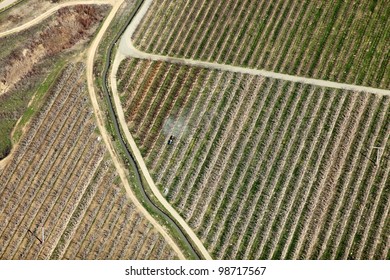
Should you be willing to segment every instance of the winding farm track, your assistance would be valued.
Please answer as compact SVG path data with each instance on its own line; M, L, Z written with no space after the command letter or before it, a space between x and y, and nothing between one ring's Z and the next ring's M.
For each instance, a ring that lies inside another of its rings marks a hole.
M160 203L161 203L180 225L189 236L200 251L205 259L212 260L211 256L198 237L194 232L179 214L167 201L163 196L155 184L151 176L141 153L127 127L123 111L117 91L116 75L120 62L126 57L122 55L120 50L125 38L127 38L129 33L132 34L150 5L151 1L144 1L144 2L126 29L126 30L121 39L120 44L119 51L117 51L113 64L110 76L110 81L115 110L117 114L117 117L127 142L129 143L131 151L137 162L141 171L145 178L150 188Z
M10 5L15 2L19 0L5 0L2 2L0 2L0 9L2 9L8 6L9 5Z
M117 34L110 44L108 52L106 54L106 60L102 76L103 89L108 103L110 117L113 122L113 124L118 140L124 151L126 156L135 172L137 182L141 196L143 201L147 202L154 212L159 214L166 222L171 224L172 228L177 232L178 236L187 247L192 256L198 259L200 258L211 259L211 257L200 240L198 238L192 230L179 215L175 216L175 213L172 213L173 208L168 210L169 214L165 213L163 209L162 209L154 203L146 192L142 180L139 165L140 164L136 158L137 155L141 156L137 147L128 148L126 143L127 141L120 130L120 126L118 121L118 117L116 111L113 107L112 97L108 88L107 74L111 64L110 58L115 44L121 37L123 33L138 12L143 2L143 0L137 3L131 15L128 16L127 22ZM154 194L158 197L159 202L163 204L165 200L161 201L158 195L162 195L158 192ZM169 204L164 207L171 207ZM143 173L144 177L148 175ZM174 215L174 219L170 218ZM180 223L181 229L179 226Z
M318 86L355 91L360 92L364 92L381 95L386 95L390 96L390 90L355 85L305 77L291 75L263 70L216 63L190 59L159 55L144 52L135 48L131 39L134 32L153 1L154 0L145 0L144 3L139 12L127 29L120 43L119 50L114 62L114 66L119 66L120 62L126 57L132 57L166 62L199 67L246 74L262 76L272 78L294 82Z
M62 3L57 5L58 6L53 7L32 20L26 23L14 28L0 33L0 38L5 36L19 32L27 29L37 24L50 16L60 9L65 7L79 5L84 5L91 4L89 5L98 4L113 4L117 2L116 0L83 0L77 0L79 1L74 1Z
M0 3L0 10L7 7L8 6L12 4L17 1L19 0L5 0L1 2Z
M185 259L185 257L180 249L171 237L171 236L167 234L166 229L162 227L140 203L131 189L126 176L126 168L118 161L119 156L115 151L111 138L105 127L103 117L104 113L100 108L98 104L97 97L94 87L93 80L93 64L95 55L100 42L111 22L114 18L119 8L123 4L124 0L97 0L95 1L77 1L61 4L51 9L32 21L21 26L5 32L0 33L0 38L26 29L38 23L51 15L63 7L81 4L108 4L112 5L112 9L100 29L99 32L94 39L88 51L87 64L87 79L88 89L96 118L96 121L104 141L112 159L114 165L125 188L127 194L137 208L153 225L162 235L180 259ZM6 161L2 161L3 164Z
M116 75L120 62L127 57L132 57L200 67L261 76L318 86L349 90L390 96L390 90L381 89L316 79L296 76L268 71L203 61L158 55L144 52L135 48L131 39L132 35L150 6L153 0L145 0L142 6L126 30L122 38L114 60L110 78L115 107L119 120L122 129L141 170L153 192L157 198L184 229L201 251L206 259L211 259L211 257L199 239L188 225L166 200L161 194L152 179L140 152L127 127L117 91L116 84ZM104 125L104 113L99 107L96 94L93 83L93 64L95 53L104 34L124 0L96 0L94 1L74 1L61 4L54 7L33 20L16 28L0 33L0 38L26 29L38 23L48 17L61 8L68 6L83 4L111 4L113 8L98 33L88 51L87 68L87 76L89 92L100 132L113 160L115 166L125 187L126 191L140 210L152 223L166 239L179 256L179 258L185 258L176 244L161 225L142 207L131 190L129 183L126 178L125 166L124 168L118 159L119 157L115 151L111 138Z
M141 51L135 48L132 41L132 36L137 27L148 10L153 0L145 0L138 12L127 28L121 39L118 50L114 59L111 73L110 80L114 103L118 118L127 141L130 145L134 155L140 166L140 168L146 179L148 184L157 198L176 219L182 226L186 226L185 228L187 232L192 232L192 229L187 229L188 225L170 204L166 200L161 194L153 180L138 148L127 126L125 119L123 110L117 90L117 84L116 75L121 61L127 57L132 57L157 61L164 61L170 63L174 63L205 68L267 77L277 79L317 86L348 90L359 92L366 92L374 94L390 96L390 91L388 90L330 81L310 78L291 75L256 69L247 68L223 64L175 57L158 55ZM198 237L195 235L190 237L197 241ZM203 255L208 252L202 250Z

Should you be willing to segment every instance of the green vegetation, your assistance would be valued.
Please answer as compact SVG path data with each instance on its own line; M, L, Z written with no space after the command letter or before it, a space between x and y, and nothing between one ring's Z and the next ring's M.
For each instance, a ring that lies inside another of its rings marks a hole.
M2 159L8 155L12 148L13 142L11 138L11 134L19 117L23 114L27 107L27 105L31 99L39 84L45 78L42 75L38 81L30 81L33 83L32 87L28 87L24 86L24 88L7 95L0 96L0 159ZM0 64L6 65L7 61L5 61L6 57L10 55L13 50L22 46L23 42L27 40L29 35L26 31L16 36L8 36L6 40L0 40ZM35 27L32 31L33 32L39 31L38 27Z
M144 19L134 35L135 45L142 50L148 52L189 58L281 72L291 74L388 89L390 85L389 40L390 8L388 0L350 1L337 0L325 1L287 1L281 0L271 1L261 0L257 1L247 0L214 1L198 0L189 2L175 0L171 1L154 1Z
M194 252L190 244L185 238L187 238L178 224L173 224L166 216L165 218L160 210L164 211L164 213L169 213L158 201L154 196L143 177L142 176L139 181L135 172L135 165L130 161L124 148L119 141L113 121L108 108L107 109L105 127L110 134L114 143L116 149L129 170L128 178L135 194L145 209L166 229L175 241L187 259L197 259L199 258ZM108 53L112 44L128 20L129 15L127 14L134 12L134 7L138 5L141 2L139 0L134 6L130 5L125 9L120 12L127 15L122 17L120 13L113 22L112 22L105 35L102 42L99 46L98 53L94 70L95 74L95 83L97 84L99 89L98 93L101 99L100 102L101 106L106 107L108 106L108 101L104 95L103 83L102 78L106 65ZM110 59L112 60L115 54L116 47L114 44ZM148 196L158 208L157 210L148 200L146 196ZM145 188L142 190L141 184L140 180ZM129 147L128 143L125 144Z
M383 158L377 166L374 146L384 147L383 157L389 155L389 128L390 97L325 88L236 73L232 73L137 59L128 59L121 64L118 76L122 104L129 127L160 190L205 243L206 248L217 258L228 259L359 259L386 258L386 233L390 227L386 219L389 193L385 186L390 164ZM166 144L171 135L176 136L173 145Z
M35 113L39 110L42 103L45 99L45 95L65 63L71 61L86 45L89 37L94 29L100 23L98 15L102 18L106 12L100 5L96 10L95 18L89 22L89 28L85 29L85 26L81 23L81 19L88 20L88 15L82 14L81 10L76 12L85 16L70 24L65 18L71 14L55 14L42 22L30 28L15 34L4 37L0 42L0 50L1 79L6 79L10 86L6 91L1 93L0 100L0 159L4 158L8 155L12 148L18 141L22 133L24 127ZM56 21L63 29L53 29L49 31L51 25L55 24ZM37 55L35 47L41 45L43 49ZM48 37L54 34L57 36L51 41L47 41ZM55 38L64 38L68 38L63 41L56 41ZM83 29L84 33L77 32L76 28ZM41 41L46 41L46 44L42 45ZM63 48L57 45L63 43ZM24 67L26 67L26 72L22 72ZM21 73L19 76L15 73ZM14 126L18 123L17 127Z
M22 85L3 96L0 97L0 150L0 159L6 157L13 147L18 141L25 126L29 121L39 110L45 99L46 94L63 68L67 60L71 59L75 52L62 55L57 55L43 61L37 67L37 73L33 76L28 78L29 82Z
M18 4L26 0L18 0L20 1L16 1L11 5L7 6L1 9L0 8L0 13L2 13L8 10ZM0 3L4 1L5 0L0 0Z

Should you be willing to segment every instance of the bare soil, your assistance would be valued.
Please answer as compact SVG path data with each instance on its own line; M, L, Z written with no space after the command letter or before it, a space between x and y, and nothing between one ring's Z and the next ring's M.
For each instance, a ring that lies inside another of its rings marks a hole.
M29 76L34 74L34 67L45 58L49 56L53 56L63 51L68 50L87 39L93 34L97 27L99 22L104 18L104 7L83 5L72 7L67 7L58 11L55 16L51 18L44 29L39 33L34 36L21 47L14 50L0 62L2 66L0 72L0 94L4 94L13 89L22 79L29 78Z
M80 52L88 42L109 10L107 5L100 6L96 5L79 5L60 9L55 14L38 25L19 33L3 37L0 44L0 121L2 125L0 127L1 134L0 143L0 160L9 154L12 144L10 137L13 128L18 120L24 113L31 99L37 88L53 70L61 59L69 60L68 58Z

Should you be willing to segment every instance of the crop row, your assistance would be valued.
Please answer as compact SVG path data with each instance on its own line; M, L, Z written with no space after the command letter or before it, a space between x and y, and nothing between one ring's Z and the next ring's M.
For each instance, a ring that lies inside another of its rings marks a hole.
M100 136L96 132L96 127L88 97L84 75L84 64L79 63L67 66L48 94L45 105L29 125L26 132L2 171L0 192L1 196L0 219L1 223L0 232L0 258L5 259L120 259L139 258L144 259L175 258L175 254L165 240L142 215L127 196L113 167Z
M138 73L159 73L151 69L141 69L146 61L131 59L126 64L135 79L126 81L127 89L122 96L122 105L126 104L130 130L139 145L154 178L164 195L196 232L214 257L228 259L284 259L385 258L388 202L388 192L385 187L389 166L385 159L389 154L388 131L389 97L324 88L254 76L201 69L195 67L158 65L159 69L176 69L151 76ZM376 164L376 146L383 147L380 162ZM145 82L155 86L139 90ZM171 135L175 137L172 144L166 144Z
M267 1L261 0L255 1L247 0L215 1L197 0L188 3L176 0L172 1L155 0L134 34L135 45L144 51L166 55L183 57L269 70L297 75L384 88L388 88L390 84L389 63L388 31L390 24L390 9L382 8L388 6L386 0L374 1L364 1L351 3L340 0L334 0L325 2L303 1Z

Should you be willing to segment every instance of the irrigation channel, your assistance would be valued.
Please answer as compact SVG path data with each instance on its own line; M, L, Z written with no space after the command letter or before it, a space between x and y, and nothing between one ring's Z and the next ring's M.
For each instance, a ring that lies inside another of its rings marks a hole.
M107 80L108 73L111 63L112 52L114 47L143 4L144 0L136 2L136 6L126 22L121 28L112 41L109 46L102 75L103 89L105 97L107 101L110 117L115 129L115 133L120 137L117 137L134 172L137 182L137 187L139 188L142 198L149 207L163 219L171 224L173 230L177 233L176 237L180 238L187 247L192 256L196 259L202 259L202 256L192 244L189 238L179 226L177 222L152 201L150 197L146 192L144 183L142 180L138 165L135 159L127 145L123 135L120 130L117 115L113 106L113 101L110 92Z

